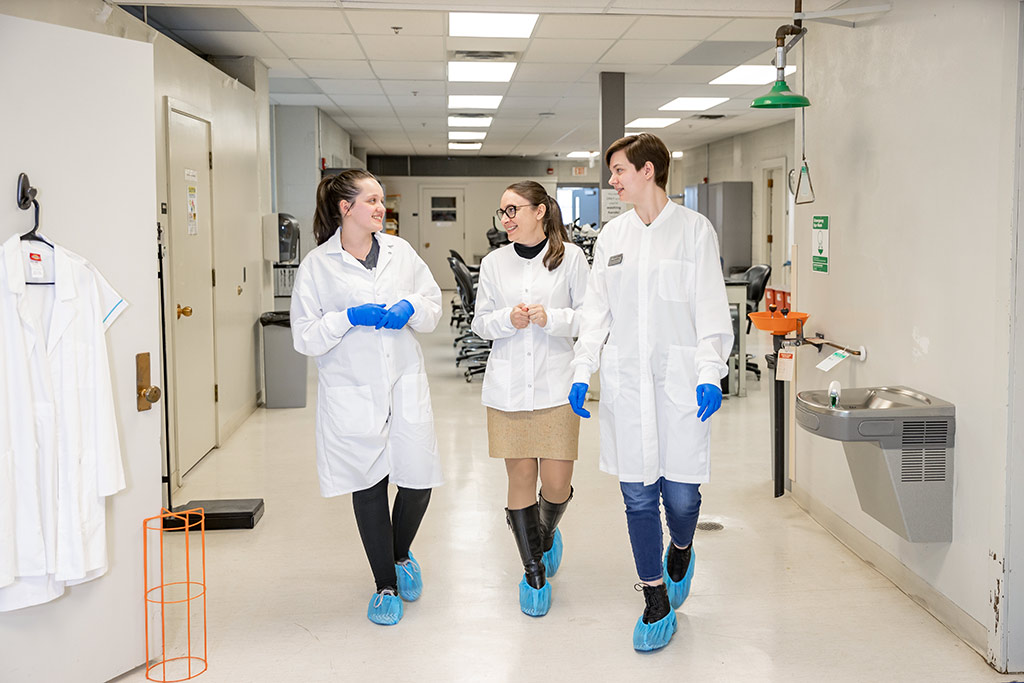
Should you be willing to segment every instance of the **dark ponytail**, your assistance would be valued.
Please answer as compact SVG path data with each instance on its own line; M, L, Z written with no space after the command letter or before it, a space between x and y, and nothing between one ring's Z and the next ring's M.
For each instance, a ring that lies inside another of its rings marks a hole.
M568 238L562 221L560 209L555 199L549 196L543 186L534 181L520 181L509 186L505 191L510 191L522 197L535 206L545 205L546 211L543 219L543 230L548 242L547 252L542 263L551 271L557 268L562 262L565 250L564 243Z
M318 246L327 241L336 231L342 223L342 217L339 206L341 201L353 202L362 190L358 182L364 179L377 180L371 172L359 169L350 169L333 176L322 179L318 186L316 196L316 211L313 222L313 230L315 241Z

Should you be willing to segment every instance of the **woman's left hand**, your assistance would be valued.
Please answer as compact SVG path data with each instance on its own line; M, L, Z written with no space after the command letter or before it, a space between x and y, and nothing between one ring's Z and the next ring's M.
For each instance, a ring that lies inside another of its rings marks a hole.
M544 308L541 304L537 304L528 306L528 313L531 323L535 324L541 327L546 326L548 320L546 312Z

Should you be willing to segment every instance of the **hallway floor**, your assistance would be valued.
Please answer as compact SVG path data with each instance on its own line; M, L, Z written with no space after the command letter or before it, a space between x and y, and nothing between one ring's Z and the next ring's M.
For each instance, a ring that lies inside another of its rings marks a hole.
M317 487L314 450L314 373L305 410L257 410L221 449L212 452L188 476L174 503L198 499L264 497L267 512L254 530L209 532L207 538L209 670L198 679L205 682L452 681L596 681L627 680L840 682L887 681L996 682L1020 678L996 674L979 655L806 515L789 497L771 497L767 377L758 383L751 374L747 398L727 400L714 418L711 483L703 486L702 522L718 522L722 530L698 530L694 544L697 561L691 596L679 611L679 630L667 649L643 656L632 651L632 628L642 608L616 479L597 470L598 420L584 420L573 502L562 523L566 551L561 569L552 580L553 602L549 615L535 620L519 612L517 584L522 573L514 543L504 521L505 476L503 464L488 459L484 410L479 403L480 379L468 385L456 367L446 317L435 333L422 337L447 484L436 490L413 550L423 569L425 588L421 600L406 604L404 619L395 627L375 626L365 616L374 583L358 538L349 497L320 498ZM142 669L116 679L121 682L145 681ZM769 342L751 335L756 350Z

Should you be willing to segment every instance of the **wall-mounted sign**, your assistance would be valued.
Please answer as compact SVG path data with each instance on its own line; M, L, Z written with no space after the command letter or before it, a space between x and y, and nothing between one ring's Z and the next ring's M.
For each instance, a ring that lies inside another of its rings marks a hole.
M198 176L196 171L191 169L185 169L185 174L187 198L186 218L187 220L187 235L198 235L198 221L197 190Z
M812 241L811 246L812 268L812 272L829 273L829 216L812 216Z
M582 166L573 166L572 169L572 176L585 176L587 171L586 167Z
M621 214L626 210L625 205L618 196L617 192L613 189L601 189L601 218L602 224Z

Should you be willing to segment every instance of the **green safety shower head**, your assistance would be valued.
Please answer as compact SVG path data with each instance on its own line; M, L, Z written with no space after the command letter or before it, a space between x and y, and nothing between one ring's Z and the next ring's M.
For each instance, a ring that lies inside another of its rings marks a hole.
M750 106L751 108L768 109L797 108L810 106L810 102L807 97L791 92L784 79L781 79L776 81L771 89L768 93L753 100Z

